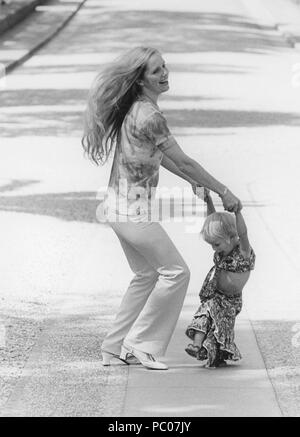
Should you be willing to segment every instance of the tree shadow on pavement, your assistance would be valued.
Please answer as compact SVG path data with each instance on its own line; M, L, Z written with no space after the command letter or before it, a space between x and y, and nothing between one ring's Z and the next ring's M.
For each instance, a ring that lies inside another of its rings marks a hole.
M30 185L35 184L41 182L37 180L11 180L8 184L2 185L0 187L0 192L6 192L13 191L20 188ZM1 182L1 178L0 180Z
M101 203L104 193L99 193L93 192L77 192L55 193L10 196L0 196L0 211L41 215L52 217L67 221L74 221L79 222L104 224L97 219L97 209ZM175 204L169 205L168 200L162 199L162 209L164 212L164 218L167 218L167 211L168 204L171 218L181 216L181 201ZM266 207L264 203L257 201L243 201L244 207ZM195 215L188 207L192 208L192 203L187 200L185 202L185 212L184 217ZM197 215L204 214L204 212L197 211ZM18 187L16 181L14 186Z
M48 65L46 60L41 61L41 65L26 65L26 70L23 70L21 74L32 75L38 75L45 72L46 67L46 75L59 74L74 74L90 72L97 74L106 64L106 62L100 62L97 58L93 63L93 57L90 53L88 61L80 63L80 61L73 60L73 65L70 60L66 66L62 60L55 65L51 60L51 65ZM250 72L255 70L254 67L248 66L241 66L223 63L221 64L215 64L202 61L190 63L181 63L176 60L172 61L168 60L167 66L171 72L176 71L177 73L190 72L194 72L200 74L221 75L225 74L236 75L247 74ZM15 72L16 77L19 72ZM81 90L74 90L74 92L79 91ZM1 101L0 105L3 106Z
M214 13L180 12L158 10L150 11L109 9L87 4L85 6L85 14L75 17L79 24L83 22L78 36L78 26L68 26L64 31L69 44L63 44L59 37L47 47L47 56L54 54L62 57L75 54L80 58L80 54L91 55L91 65L66 65L52 64L47 67L47 60L39 66L28 66L14 73L16 77L20 75L47 74L51 82L51 75L59 73L67 83L69 73L94 72L95 76L100 66L92 62L93 54L109 53L126 49L138 44L152 45L163 51L175 54L170 64L170 71L184 74L188 72L199 74L199 81L202 74L236 75L251 73L254 67L233 65L232 61L219 64L210 62L206 63L204 58L196 59L192 62L181 63L180 57L183 53L193 58L193 54L212 52L258 53L262 51L286 49L287 43L272 27L260 26L241 15ZM26 85L16 90L4 90L1 94L0 107L12 107L10 112L1 111L1 137L16 137L24 135L51 136L81 136L83 129L83 111L88 91L84 89L57 89L51 85L53 89L47 88L47 81L44 89L26 89ZM250 126L299 125L299 114L277 112L205 110L205 101L218 100L218 96L178 96L164 97L164 101L171 102L174 109L165 111L168 120L171 126L209 128ZM184 99L203 102L203 109L192 110L180 109L180 102ZM36 105L44 106L42 111L30 110ZM61 110L51 109L51 106L61 106ZM17 106L23 106L22 111L18 113ZM85 26L88 17L89 26Z
M12 196L0 196L0 211L6 211L24 213L43 215L54 217L68 221L73 221L91 223L99 223L96 216L96 211L100 202L96 197L97 192L70 192L66 193L59 193Z
M212 109L180 109L182 97L178 101L178 109L165 109L164 113L171 129L178 128L226 128L274 126L300 126L300 113L295 113L279 112L257 111ZM13 116L9 113L1 115L1 137L41 136L78 137L78 147L80 147L80 139L83 133L83 108L78 108L69 109L69 106L60 109L51 110L51 106L45 106L45 111L31 111L31 107L23 108L22 111L17 113L18 116ZM176 104L176 97L171 100L174 107ZM189 101L189 96L185 98Z
M300 125L300 114L294 113L271 112L265 111L226 110L209 110L211 109L190 110L184 109L184 119L182 116L182 110L165 110L164 112L169 122L170 126L183 127L219 128L232 127L249 127L272 126L277 126L284 125L293 126Z
M1 91L1 95L0 108L5 108L22 106L23 107L27 105L28 109L37 105L45 105L51 107L53 105L77 105L81 102L85 102L88 94L88 90L68 89L25 89L25 86L21 91L17 90ZM3 116L0 113L0 122Z
M274 27L258 25L245 16L222 13L181 12L160 10L127 10L92 8L87 4L85 8L85 14L76 18L78 22L82 21L86 25L82 25L80 38L76 38L76 42L70 39L69 50L80 53L83 38L85 51L97 53L101 46L101 52L127 49L135 45L148 45L153 46L164 52L211 52L259 53L263 50L278 50L289 46L285 39L278 33L276 34ZM54 54L57 48L54 44L52 50ZM90 25L86 26L87 17Z

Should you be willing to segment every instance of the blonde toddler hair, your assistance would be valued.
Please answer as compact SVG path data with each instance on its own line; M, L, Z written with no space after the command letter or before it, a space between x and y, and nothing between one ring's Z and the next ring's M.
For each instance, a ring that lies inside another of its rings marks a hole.
M205 221L202 229L201 234L204 240L209 243L213 242L216 238L220 238L224 239L229 243L232 238L237 238L238 236L235 217L234 215L226 212L214 212L207 217Z

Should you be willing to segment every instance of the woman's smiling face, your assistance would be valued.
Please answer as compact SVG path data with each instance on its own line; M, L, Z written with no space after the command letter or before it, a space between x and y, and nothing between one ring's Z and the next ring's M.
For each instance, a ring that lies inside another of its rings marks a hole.
M154 53L150 58L147 65L142 82L143 82L143 91L147 93L148 92L152 94L158 95L165 92L169 89L168 76L169 72L165 65L165 61L159 53Z

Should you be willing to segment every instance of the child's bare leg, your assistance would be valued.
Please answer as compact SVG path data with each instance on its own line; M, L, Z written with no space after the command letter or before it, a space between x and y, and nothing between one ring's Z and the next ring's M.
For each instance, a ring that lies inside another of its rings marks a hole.
M193 340L193 344L189 344L186 348L185 351L190 355L198 359L199 360L206 359L206 350L202 351L202 345L206 335L204 332L200 331L196 331L194 334Z
M198 346L201 347L205 338L206 333L199 331L197 331L194 336L193 342L194 346Z

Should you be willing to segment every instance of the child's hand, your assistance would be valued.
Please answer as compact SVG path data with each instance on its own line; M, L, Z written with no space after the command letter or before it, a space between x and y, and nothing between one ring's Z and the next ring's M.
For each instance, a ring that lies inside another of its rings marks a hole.
M191 184L193 193L196 195L197 195L197 189L200 188L202 188L196 183L192 182Z
M234 211L236 213L238 213L242 210L243 206L241 202L242 201L239 201L237 206L236 207Z
M204 187L204 201L207 202L211 200L210 190L209 189Z
M196 183L192 183L191 186L192 184L192 189L194 194L198 197L202 199L203 199L204 193L203 195L203 190L204 188L198 184Z
M196 184L192 184L192 189L195 195L202 200L206 202L208 202L210 199L211 201L210 191L208 188L204 187L201 186L195 183Z
M192 188L193 192L197 197L201 199L205 202L207 202L211 200L210 190L208 188L204 187L201 186L195 183L196 184L192 184Z
M205 201L206 193L206 188L198 185L195 187L195 191L193 190L195 195L200 199L204 201Z

